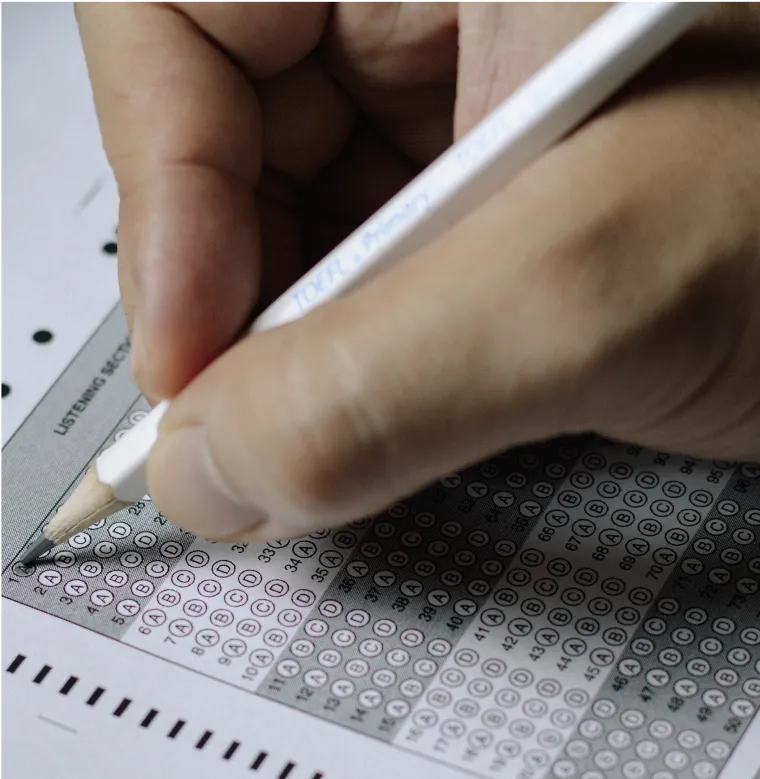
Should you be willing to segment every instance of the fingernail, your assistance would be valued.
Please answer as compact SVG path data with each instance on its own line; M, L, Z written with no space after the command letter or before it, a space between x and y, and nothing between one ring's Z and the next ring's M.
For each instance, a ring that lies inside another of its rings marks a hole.
M130 369L132 380L143 392L145 398L152 407L156 406L162 399L151 392L147 386L148 370L149 366L146 341L143 336L139 318L135 317L132 328L131 341L131 350Z
M173 522L198 535L215 540L226 540L250 533L267 519L267 515L259 508L241 504L224 482L209 452L205 430L199 426L179 430L159 439L152 452L149 470L151 496Z

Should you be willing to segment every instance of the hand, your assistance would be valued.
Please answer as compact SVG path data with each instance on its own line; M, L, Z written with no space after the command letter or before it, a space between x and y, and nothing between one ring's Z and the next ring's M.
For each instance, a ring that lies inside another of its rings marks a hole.
M135 376L147 395L174 398L149 465L150 493L169 518L201 536L222 539L291 537L377 511L443 474L513 445L586 430L655 448L725 459L760 459L760 8L751 4L723 5L602 111L447 233L379 279L287 326L243 340L225 351L249 320L254 304L267 303L574 36L603 10L597 5L533 4L215 4L87 4L77 8L106 148L120 186L119 268L124 304L133 337Z

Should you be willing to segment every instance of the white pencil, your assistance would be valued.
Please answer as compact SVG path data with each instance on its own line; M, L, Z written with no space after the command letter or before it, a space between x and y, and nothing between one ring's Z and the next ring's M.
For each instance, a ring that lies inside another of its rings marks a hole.
M391 266L396 261L418 249L482 203L553 144L562 138L674 41L712 4L706 3L629 3L615 5L451 148L441 156L276 301L255 322L251 329L253 333L276 327L299 318ZM146 464L157 435L158 424L169 405L164 401L121 439L98 457L93 467L21 560L26 565L84 528L146 496Z

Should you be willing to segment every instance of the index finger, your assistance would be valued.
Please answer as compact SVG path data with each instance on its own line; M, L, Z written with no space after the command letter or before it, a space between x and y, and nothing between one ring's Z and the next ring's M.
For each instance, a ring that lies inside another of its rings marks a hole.
M120 194L119 245L120 285L134 340L135 366L151 364L150 374L142 377L143 389L162 398L172 396L231 342L246 320L258 289L259 235L253 193L260 173L262 145L259 105L247 76L263 77L288 67L303 57L319 40L327 11L325 4L306 4L296 12L292 4L208 4L80 3L76 9L106 151L117 180Z

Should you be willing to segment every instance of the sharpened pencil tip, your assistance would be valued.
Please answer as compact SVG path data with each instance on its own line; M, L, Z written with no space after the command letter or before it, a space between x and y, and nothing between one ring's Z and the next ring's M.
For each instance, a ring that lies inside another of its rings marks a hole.
M22 556L20 561L22 565L27 566L37 560L41 555L50 550L55 546L55 543L42 534L40 536L25 554Z

